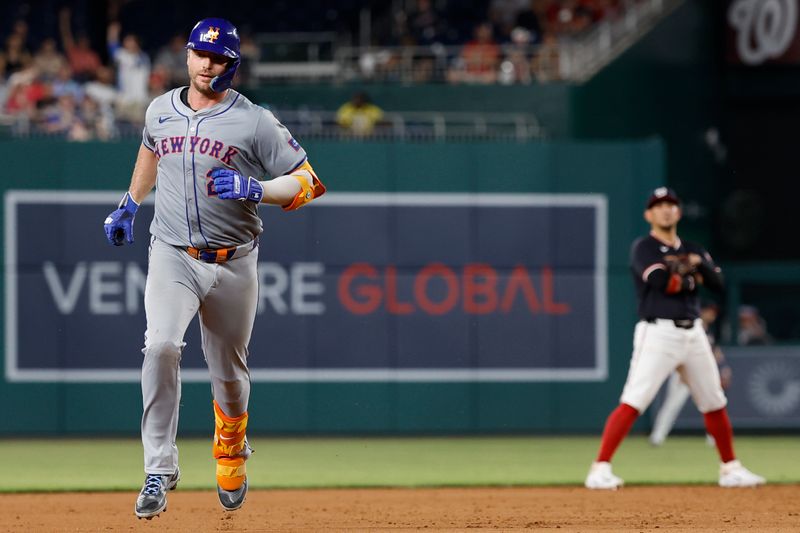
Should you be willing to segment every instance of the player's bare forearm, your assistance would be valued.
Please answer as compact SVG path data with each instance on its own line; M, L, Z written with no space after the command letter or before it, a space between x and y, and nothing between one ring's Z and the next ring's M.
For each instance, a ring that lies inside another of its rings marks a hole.
M291 202L294 198L301 190L301 186L298 180L292 175L283 175L267 181L262 182L263 194L262 203L266 203L276 205L285 205Z
M259 181L252 177L240 174L237 170L222 168L214 168L209 176L213 179L213 188L221 200L236 200L279 205L286 211L297 209L325 193L325 187L316 177L310 165L306 161L289 173L266 181Z
M308 161L304 161L301 165L286 175L261 183L263 190L262 202L279 205L285 210L289 211L299 208L325 193L326 189L316 175Z
M129 192L135 202L141 203L155 186L157 171L157 160L156 155L142 144L140 146L133 172Z

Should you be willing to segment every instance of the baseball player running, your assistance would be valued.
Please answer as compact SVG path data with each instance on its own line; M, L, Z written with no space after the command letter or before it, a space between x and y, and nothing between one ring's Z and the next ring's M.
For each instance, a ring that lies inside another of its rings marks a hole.
M184 333L195 314L199 313L203 351L211 377L215 426L213 445L219 501L225 510L236 510L243 504L248 489L245 463L252 451L246 440L250 383L247 363L248 347L257 307L257 271L258 237L263 227L256 208L261 203L280 205L285 211L299 208L326 191L307 160L306 153L271 113L255 105L230 87L240 60L238 31L229 21L208 17L193 27L186 47L189 84L155 98L147 109L144 131L129 189L116 210L105 219L105 233L111 245L133 244L134 217L141 202L156 186L155 213L150 229L149 265L144 299L147 321L142 372L143 416L141 426L146 478L135 505L135 516L149 519L166 510L166 491L174 489L180 477L176 441L180 395L180 363Z
M702 284L713 290L722 290L722 275L709 254L700 245L680 240L677 234L677 225L681 217L680 200L673 190L661 186L648 197L644 217L651 226L650 235L634 241L631 252L631 268L639 300L638 311L639 318L634 335L634 347L628 374L619 405L606 420L599 452L585 480L585 487L592 489L617 489L623 485L623 480L613 474L610 462L614 453L638 417L649 405L666 378L676 369L688 386L695 403L704 416L707 432L713 437L721 459L719 485L723 487L749 487L764 484L766 479L749 471L734 457L732 428L725 407L727 401L721 386L720 375L707 337L699 318L698 286Z

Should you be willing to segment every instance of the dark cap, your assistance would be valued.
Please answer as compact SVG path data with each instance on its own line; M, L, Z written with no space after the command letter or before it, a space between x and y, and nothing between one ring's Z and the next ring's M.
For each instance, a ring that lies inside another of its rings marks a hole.
M677 194L673 189L665 187L659 187L654 190L647 200L646 209L650 209L654 205L660 202L667 201L679 206L682 204Z

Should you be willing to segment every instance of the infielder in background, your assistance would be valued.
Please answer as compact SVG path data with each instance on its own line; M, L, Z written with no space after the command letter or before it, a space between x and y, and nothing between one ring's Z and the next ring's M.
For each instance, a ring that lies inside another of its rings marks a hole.
M727 401L721 386L720 375L707 337L699 318L698 286L702 284L712 290L722 290L722 275L709 254L700 245L680 240L677 234L677 225L681 217L680 200L673 190L662 187L655 190L648 199L644 216L651 227L650 235L635 240L631 252L631 268L639 300L638 311L639 321L635 328L633 352L628 374L619 405L607 418L599 452L585 481L585 486L592 489L618 489L624 481L612 473L610 462L614 453L640 414L646 410L664 381L676 368L688 386L695 403L704 416L707 432L714 438L721 460L719 485L725 487L747 487L765 484L764 478L749 471L735 458L731 425L725 408Z
M679 372L675 371L670 376L667 382L663 401L655 417L649 440L655 446L662 445L671 431L679 414L690 395L689 387L683 381ZM726 364L723 352L716 342L716 338L713 332L713 328L718 316L718 308L716 304L705 304L700 311L700 317L718 366L723 390L727 390L730 384L732 376L731 368ZM714 442L711 436L707 435L709 445L713 446Z
M189 87L178 88L154 99L147 110L143 136L129 188L118 208L105 219L105 232L111 245L132 244L134 217L140 204L156 185L155 214L150 227L151 236L145 302L147 321L142 372L143 415L141 424L146 480L134 506L137 517L150 519L166 509L166 491L174 488L180 478L176 442L180 396L180 365L184 334L192 318L199 312L203 351L211 377L215 426L213 446L219 500L225 510L236 510L243 504L247 490L245 463L252 451L246 440L250 381L247 363L248 345L256 312L258 289L257 272L258 238L263 226L256 209L259 203L280 205L285 210L295 210L326 192L307 160L306 153L272 114L229 88L240 61L238 30L227 20L211 18L196 23L186 44Z

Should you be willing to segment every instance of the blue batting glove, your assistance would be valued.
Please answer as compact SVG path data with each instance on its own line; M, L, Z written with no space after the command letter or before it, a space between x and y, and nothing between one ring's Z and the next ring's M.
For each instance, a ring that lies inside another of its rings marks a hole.
M256 203L261 201L263 194L263 190L259 181L254 178L243 176L234 170L223 168L214 168L209 176L213 179L214 188L220 199L232 199L242 201L250 201Z
M115 246L121 246L126 242L130 244L134 243L133 231L134 219L139 206L132 198L129 193L126 193L120 203L118 209L109 214L104 223L104 227L107 239L109 243Z

